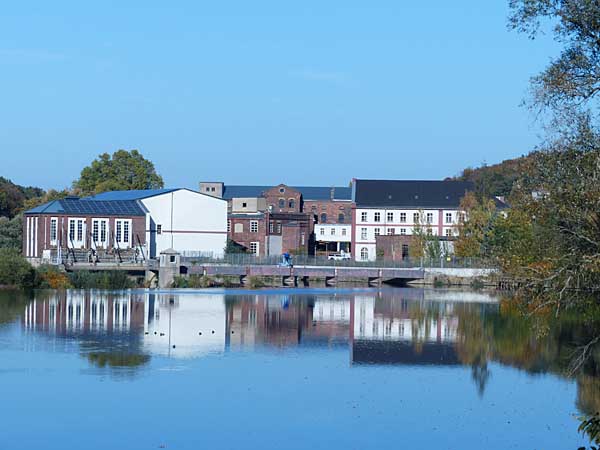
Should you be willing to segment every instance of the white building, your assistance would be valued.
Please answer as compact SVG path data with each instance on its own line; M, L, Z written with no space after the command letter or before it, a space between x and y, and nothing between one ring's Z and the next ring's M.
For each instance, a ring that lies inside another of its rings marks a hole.
M184 188L170 189L118 191L101 193L89 198L89 200L137 200L148 212L146 220L146 242L149 258L157 258L163 250L172 248L184 255L209 254L219 257L223 255L227 237L227 201Z
M458 236L458 225L463 218L459 203L466 192L474 188L471 182L445 181L368 180L353 180L353 197L356 206L353 218L353 253L357 261L363 260L374 261L376 257L376 238L380 235L413 235L418 228L424 233L447 238Z
M315 224L314 227L315 240L325 245L326 249L336 253L345 252L350 253L350 249L352 238L352 224Z

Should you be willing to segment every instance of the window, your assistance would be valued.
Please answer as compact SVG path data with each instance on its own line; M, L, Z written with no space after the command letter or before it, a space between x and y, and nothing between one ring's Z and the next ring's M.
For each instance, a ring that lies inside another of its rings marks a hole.
M430 236L433 234L432 231L431 227L427 227L426 233L429 237Z
M274 223L275 222L271 221L269 223L269 233L272 234L274 233Z
M291 208L295 208L295 200L293 199L289 199L288 204L288 208L293 209Z
M127 220L123 219L123 220L115 220L116 230L115 234L116 238L116 242L121 246L129 246L131 238L131 220Z
M380 222L381 220L381 213L377 212L375 212L374 215L374 222Z
M234 232L237 233L243 233L243 223L235 223L234 228Z
M361 239L366 240L367 238L367 228L361 228Z
M395 234L395 230L392 226L392 228L388 228L387 231L387 235L393 235Z
M92 223L92 242L95 243L98 241L99 237L99 224L98 220L93 220Z
M301 245L305 245L305 233L303 232L302 231L301 236L300 243Z
M342 236L346 236L346 228L342 228Z
M320 222L322 223L326 223L327 221L327 215L326 213L322 213L320 217Z
M445 216L445 223L452 223L452 213L446 213Z
M212 192L215 192L216 190L215 186L214 188L213 186L211 189Z
M458 213L458 220L460 223L464 223L466 220L466 216L465 214L461 212L462 213Z
M247 203L245 202L242 203L242 208L247 208Z
M52 245L56 244L57 240L57 229L58 219L56 218L51 218L50 223L50 241Z
M231 220L228 220L227 223L227 232L230 233L231 231Z
M253 233L257 233L258 231L258 221L251 221L250 224L250 232Z
M420 221L420 214L418 213L414 213L413 216L413 223L418 224Z
M255 254L253 255L258 255L259 249L259 243L257 242L251 242L250 245L250 253Z
M374 228L374 234L375 236L379 236L380 234L380 228Z
M401 223L405 223L406 221L406 213L400 213L400 221Z
M335 228L332 227L330 231L331 236L332 235L335 235Z
M321 227L320 230L320 235L324 235L325 233L325 229Z
M281 234L282 230L282 226L281 222L278 221L276 224L276 232L277 234Z
M75 239L75 220L69 220L69 241L74 241Z
M279 208L281 209L285 208L285 199L281 198L279 200Z
M367 222L367 212L362 212L361 215L361 222Z
M400 228L400 235L406 235L406 228Z
M77 239L79 242L83 241L83 227L84 221L82 220L78 220L77 223Z
M163 234L162 233L162 226L161 224L157 224L156 227L156 233L159 235ZM230 221L228 221L228 230L229 232Z
M311 210L314 214L315 213L317 212L317 208L314 204L311 208Z
M452 229L449 228L445 230L445 236L448 237L452 237Z
M344 223L345 221L345 215L342 213L341 212L338 216L338 223Z
M108 220L104 220L100 221L100 242L103 243L107 244L108 242L108 238L107 240L108 234Z
M429 212L427 213L426 214L426 223L429 224L433 223L433 213Z
M388 212L387 215L387 221L389 222L393 222L394 218L394 216L393 212Z
M368 249L364 247L363 247L360 252L362 262L368 260L369 255L368 253Z
M285 188L281 187L279 189L280 194L281 193L285 193Z
M206 187L206 192L210 192L210 188L208 187Z

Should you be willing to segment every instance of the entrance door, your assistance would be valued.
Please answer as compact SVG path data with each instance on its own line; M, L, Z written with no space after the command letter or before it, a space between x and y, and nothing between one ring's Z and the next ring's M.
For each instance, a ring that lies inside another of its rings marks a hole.
M109 229L108 230L109 220L107 219L92 219L92 231L91 235L92 243L91 242L92 248L101 248L105 249L108 247L108 243Z
M85 219L81 218L70 218L68 221L68 241L67 246L70 248L85 248L85 238L86 228Z

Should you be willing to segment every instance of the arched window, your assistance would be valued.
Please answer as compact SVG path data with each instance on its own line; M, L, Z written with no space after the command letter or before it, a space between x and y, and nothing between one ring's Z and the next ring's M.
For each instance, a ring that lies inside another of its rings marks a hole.
M345 215L342 213L341 212L338 216L338 223L344 223L345 221Z
M279 208L281 209L285 208L285 199L281 198L279 200Z
M288 207L291 208L295 208L295 200L293 199L289 199L288 203Z
M368 253L368 249L365 247L363 247L360 252L361 260L363 261L367 261L369 257Z
M322 223L326 223L327 221L327 215L326 213L322 213L320 217L320 222Z

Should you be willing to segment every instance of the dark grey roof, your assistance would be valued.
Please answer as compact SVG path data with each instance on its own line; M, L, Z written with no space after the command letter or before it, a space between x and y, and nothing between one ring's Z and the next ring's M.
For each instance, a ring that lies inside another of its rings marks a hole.
M473 190L473 183L460 181L438 181L398 180L355 180L355 200L357 207L394 207L417 208L455 208L459 206L461 199L467 191Z
M76 198L64 198L66 199L52 201L39 206L28 211L24 214L61 214L111 216L144 216L145 212L136 200L112 200L114 201L87 200Z
M342 187L298 186L290 186L290 188L297 190L302 194L304 200L331 200L333 190L333 200L345 200L350 201L352 196L351 188L347 187ZM258 197L262 196L264 192L276 186L242 185L225 185L223 191L223 198L227 200L234 198L245 198Z

